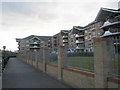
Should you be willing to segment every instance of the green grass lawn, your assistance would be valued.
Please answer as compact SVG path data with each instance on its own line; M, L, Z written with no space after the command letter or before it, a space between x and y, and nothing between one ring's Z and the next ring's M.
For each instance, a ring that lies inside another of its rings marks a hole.
M70 67L82 70L87 71L94 72L94 57L85 57L77 56L75 57L68 57L65 61L65 65L70 66ZM119 74L120 76L120 56L119 58L115 58L114 68L114 72L115 74ZM52 62L50 63L53 64L57 64L57 59Z
M66 63L68 66L71 66L75 68L82 69L83 67L83 70L89 71L93 70L92 71L93 73L94 67L94 57L68 57ZM88 69L89 70L87 70L87 69Z
M94 57L81 57L77 56L79 57L68 57L65 63L68 65L66 66L72 66L70 67L77 68L78 69L87 71L94 72ZM114 72L115 74L119 74L120 76L120 57L116 58L115 57L114 68ZM83 68L84 69L82 69L82 68ZM87 69L89 70L86 70ZM93 71L91 71L91 70L92 70Z
M16 56L16 54L11 52L6 52L5 54L1 54L3 55L1 56L6 58L12 56Z
M115 59L114 66L115 69L114 70L115 74L119 74L120 76L120 57L116 57Z

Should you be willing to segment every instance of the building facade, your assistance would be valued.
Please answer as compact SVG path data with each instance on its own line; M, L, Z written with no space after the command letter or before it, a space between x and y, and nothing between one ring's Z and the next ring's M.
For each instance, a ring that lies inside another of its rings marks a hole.
M84 37L85 43L85 47L84 51L87 52L93 52L94 51L93 46L93 39L96 38L100 37L103 33L103 29L99 28L103 25L103 21L97 22L98 21L94 21L84 27L85 31L84 29Z
M70 49L75 52L83 52L84 50L84 42L85 44L84 39L84 27L78 26L72 26L74 27L70 30L69 35L69 49Z
M16 38L16 42L18 42L18 50L19 52L23 52L35 49L40 49L41 47L46 46L46 42L49 40L47 39L51 37L49 36L40 36L32 35L30 36L29 36L25 38L19 39L21 38Z
M120 9L116 10L115 9L113 13L113 10L109 10L109 12L112 12L112 15L109 14L106 20L101 28L104 30L104 34L102 35L103 39L105 37L109 37L113 39L111 40L113 40L116 52L119 53L120 56Z

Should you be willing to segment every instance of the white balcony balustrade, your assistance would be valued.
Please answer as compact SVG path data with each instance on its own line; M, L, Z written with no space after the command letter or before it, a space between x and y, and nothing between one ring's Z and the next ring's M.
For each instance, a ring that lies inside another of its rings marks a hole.
M84 49L84 47L82 46L76 46L76 49Z
M37 42L33 42L29 44L34 45L41 44Z
M63 42L68 42L68 40L63 40Z
M68 36L63 36L63 38L68 38Z
M41 47L37 46L31 46L30 49L39 49Z
M103 26L107 26L111 24L109 21L105 21L107 22L104 22Z
M104 22L103 26L100 28L104 28L109 26L116 25L120 24L120 21L116 21L112 22L107 21L105 22Z
M83 37L85 36L81 34L82 35L76 34L75 36L76 38Z
M84 41L78 40L76 40L76 43L84 43Z
M62 45L65 46L65 44Z

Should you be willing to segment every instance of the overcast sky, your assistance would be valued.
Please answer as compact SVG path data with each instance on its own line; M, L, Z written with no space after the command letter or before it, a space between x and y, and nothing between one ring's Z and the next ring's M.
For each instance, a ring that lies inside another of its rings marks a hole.
M22 38L26 37L30 35L34 35L51 36L57 33L61 30L68 30L72 29L73 26L84 26L93 21L97 15L101 7L105 8L116 9L118 8L118 1L120 0L22 0L2 0L0 3L0 48L1 50L4 45L6 46L8 50L17 50L17 44L15 40L15 38Z

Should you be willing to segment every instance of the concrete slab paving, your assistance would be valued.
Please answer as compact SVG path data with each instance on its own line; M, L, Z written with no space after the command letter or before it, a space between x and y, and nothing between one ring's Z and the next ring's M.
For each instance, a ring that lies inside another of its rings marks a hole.
M22 61L15 58L10 58L10 59L4 71L2 78L2 87L5 88L67 88L65 87L69 88L67 86L60 82L52 78L46 74L42 72L37 69L36 69Z

